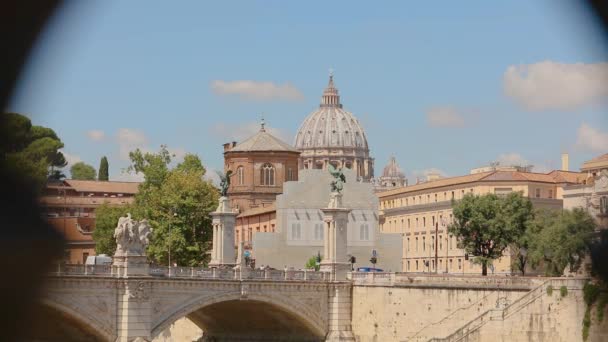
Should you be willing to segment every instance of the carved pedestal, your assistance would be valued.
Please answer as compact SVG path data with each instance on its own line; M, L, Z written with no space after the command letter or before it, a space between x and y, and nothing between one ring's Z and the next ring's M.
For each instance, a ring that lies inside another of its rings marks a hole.
M136 255L115 255L113 259L113 269L114 275L121 277L145 276L149 276L149 263L146 256Z
M231 208L227 197L221 197L219 200L219 205L216 211L211 213L213 229L213 243L211 258L209 265L211 267L224 268L233 267L237 264L235 262L234 233L237 213L234 213Z
M337 192L330 193L330 201L327 208L321 209L324 214L324 254L320 266L321 272L329 272L331 281L345 281L351 266L347 259L347 233L348 215L351 210L342 207L342 194Z

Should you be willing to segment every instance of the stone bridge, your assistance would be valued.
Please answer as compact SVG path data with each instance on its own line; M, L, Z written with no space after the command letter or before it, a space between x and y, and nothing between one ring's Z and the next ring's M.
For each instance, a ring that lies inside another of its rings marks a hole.
M44 336L32 336L36 338L65 340L66 336L74 336L74 340L118 341L150 340L178 319L187 317L204 331L204 339L209 341L262 340L287 340L310 341L343 340L351 338L351 282L328 281L322 272L298 271L256 270L241 274L239 270L225 269L183 268L150 268L148 276L125 277L118 273L115 266L64 265L50 275L39 312L46 317L41 320L47 323L40 330Z

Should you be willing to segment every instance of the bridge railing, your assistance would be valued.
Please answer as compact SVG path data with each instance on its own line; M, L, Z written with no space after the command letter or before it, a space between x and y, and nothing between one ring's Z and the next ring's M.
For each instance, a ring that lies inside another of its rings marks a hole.
M504 288L524 290L530 290L546 280L546 278L540 277L528 277L497 275L492 276L449 274L430 274L397 272L393 273L387 272L350 272L349 277L355 285L399 286L422 286L451 287L456 288L460 287L473 288Z
M329 280L329 276L324 272L320 272L312 270L267 270L253 269L236 270L229 268L178 267L151 265L148 268L148 276L156 278L178 278L201 279L236 280L263 280L286 281L325 281ZM50 275L61 276L89 276L112 277L121 277L124 273L121 266L109 265L58 264L55 269L50 272Z

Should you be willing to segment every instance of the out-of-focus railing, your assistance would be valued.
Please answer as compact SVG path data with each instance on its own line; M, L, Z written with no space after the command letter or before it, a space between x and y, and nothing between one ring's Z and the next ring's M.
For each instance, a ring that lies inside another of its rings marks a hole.
M517 290L531 290L548 279L541 277L526 277L499 275L489 276L474 275L448 274L431 274L411 273L395 272L397 273L381 272L351 272L349 276L354 285L389 286L409 286L413 287L420 286L429 287L468 288L503 288Z
M329 275L324 272L320 272L312 270L292 270L250 269L214 268L192 267L174 267L151 265L148 268L148 276L156 278L171 278L204 279L231 280L261 280L284 281L330 281ZM120 277L124 274L124 270L123 266L109 265L58 264L57 264L54 270L48 273L52 276L88 276L111 277Z

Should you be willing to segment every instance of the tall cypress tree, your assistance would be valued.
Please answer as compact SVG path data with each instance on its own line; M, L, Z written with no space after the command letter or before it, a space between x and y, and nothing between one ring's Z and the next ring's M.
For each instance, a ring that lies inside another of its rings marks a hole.
M104 156L101 158L98 175L98 180L101 181L108 181L109 179L109 165L106 156Z

